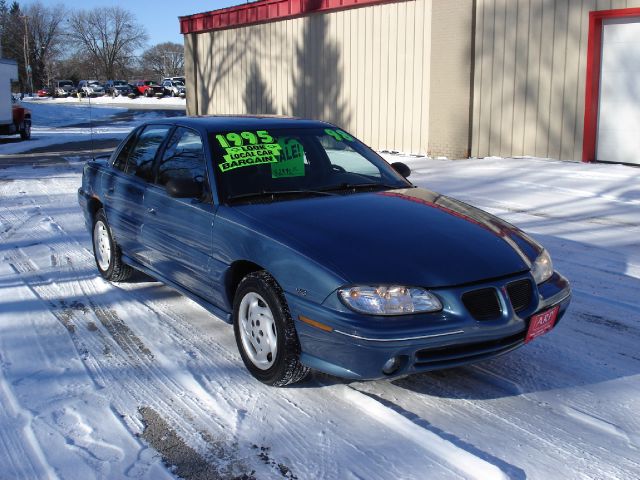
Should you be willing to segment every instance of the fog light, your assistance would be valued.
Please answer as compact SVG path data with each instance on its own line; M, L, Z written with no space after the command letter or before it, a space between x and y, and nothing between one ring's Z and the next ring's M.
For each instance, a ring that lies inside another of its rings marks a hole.
M396 356L389 359L384 365L382 370L385 375L390 375L394 373L401 367L402 363L401 357Z

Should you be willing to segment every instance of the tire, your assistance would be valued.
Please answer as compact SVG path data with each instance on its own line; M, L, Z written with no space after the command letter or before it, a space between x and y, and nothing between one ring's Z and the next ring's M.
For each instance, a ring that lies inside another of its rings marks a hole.
M308 375L309 369L300 362L299 358L301 349L293 321L282 290L273 277L263 270L249 274L243 278L238 287L234 298L233 313L234 330L237 346L245 366L256 379L268 385L280 387L301 381Z
M149 89L145 90L144 95L144 96L148 98L151 97L150 91Z
M92 241L95 261L100 274L107 280L114 282L121 282L127 280L133 272L132 268L121 261L121 251L113 236L112 232L109 226L103 209L99 209L95 215L92 232Z
M19 132L22 140L29 140L31 137L31 121L29 120L23 120L23 125Z

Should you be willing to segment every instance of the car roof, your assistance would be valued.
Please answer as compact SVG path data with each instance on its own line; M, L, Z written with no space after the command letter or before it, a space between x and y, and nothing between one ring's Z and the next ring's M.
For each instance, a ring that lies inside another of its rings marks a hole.
M208 116L174 117L150 121L144 124L171 124L193 128L203 131L211 132L222 131L245 130L256 130L272 128L285 129L323 127L333 127L332 124L320 121L293 117L270 115L213 115Z

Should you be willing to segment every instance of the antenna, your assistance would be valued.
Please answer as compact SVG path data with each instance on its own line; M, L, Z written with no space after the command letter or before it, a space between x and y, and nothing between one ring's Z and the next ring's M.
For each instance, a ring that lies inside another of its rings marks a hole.
M92 109L91 102L91 95L87 94L88 101L89 105L88 110L89 108L89 112L90 134L90 140L91 156L94 161L95 159L94 148L93 135L92 114L91 107Z

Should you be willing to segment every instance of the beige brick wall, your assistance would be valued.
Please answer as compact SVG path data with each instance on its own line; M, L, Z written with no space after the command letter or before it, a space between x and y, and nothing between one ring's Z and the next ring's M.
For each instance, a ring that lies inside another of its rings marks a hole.
M471 84L472 52L473 0L432 0L431 57L430 108L429 137L429 154L433 156L445 156L451 158L464 158L469 157Z

